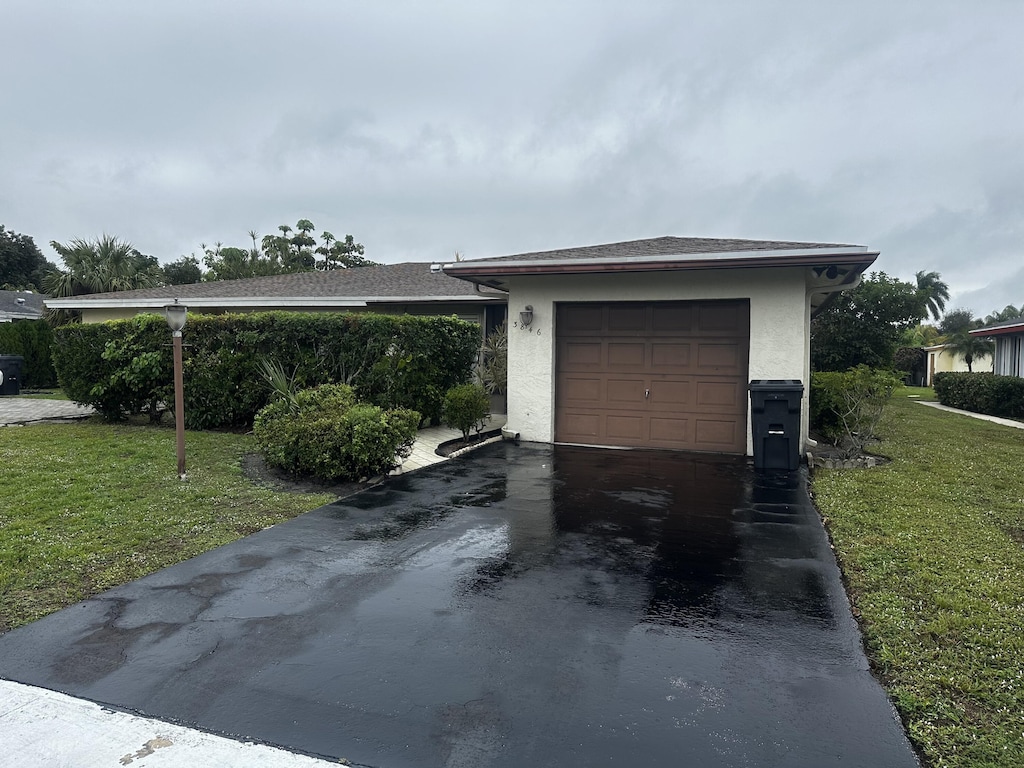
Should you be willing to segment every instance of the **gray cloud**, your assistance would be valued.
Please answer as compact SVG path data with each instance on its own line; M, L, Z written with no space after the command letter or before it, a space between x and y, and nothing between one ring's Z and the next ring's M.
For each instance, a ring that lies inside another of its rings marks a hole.
M472 257L657 235L765 237L863 243L883 251L877 267L907 279L920 269L941 271L958 300L982 313L1021 300L1020 246L1024 220L1024 161L1018 149L1024 121L1024 58L1018 49L1024 6L1007 3L658 2L470 3L249 2L152 4L115 0L93 3L9 0L4 10L8 28L0 55L5 107L0 116L0 221L40 243L114 232L166 261L218 240L243 245L248 229L266 232L304 216L337 234L352 232L379 261L444 258L457 249Z

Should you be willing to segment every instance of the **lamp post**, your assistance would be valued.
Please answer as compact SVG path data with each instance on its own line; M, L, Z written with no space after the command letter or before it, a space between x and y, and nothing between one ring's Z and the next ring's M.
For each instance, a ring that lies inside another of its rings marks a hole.
M181 306L175 298L175 304L164 306L164 314L173 336L174 391L175 401L175 414L178 476L180 480L186 480L185 465L184 417L183 393L182 330L185 324L187 316L187 307Z

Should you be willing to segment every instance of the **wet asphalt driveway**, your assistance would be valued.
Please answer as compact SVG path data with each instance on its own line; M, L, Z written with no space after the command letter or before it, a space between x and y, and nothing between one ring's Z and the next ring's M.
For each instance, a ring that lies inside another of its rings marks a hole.
M804 474L757 477L743 459L670 453L496 444L349 498L0 636L0 676L211 730L381 768L409 766L914 766L918 765L881 689L870 675L824 532L807 499Z

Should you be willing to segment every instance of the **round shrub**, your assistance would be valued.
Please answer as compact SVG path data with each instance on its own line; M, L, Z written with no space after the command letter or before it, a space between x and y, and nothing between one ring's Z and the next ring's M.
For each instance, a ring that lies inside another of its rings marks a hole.
M490 410L489 398L484 388L477 384L467 383L453 387L447 391L444 401L442 418L445 424L462 432L464 440L468 440L470 430L474 430L479 433Z
M268 463L293 473L310 475L326 480L357 480L386 472L398 465L410 452L420 418L419 412L405 409L385 410L373 405L356 403L352 387L336 383L300 391L293 402L280 400L265 407L256 415L253 430L262 454Z

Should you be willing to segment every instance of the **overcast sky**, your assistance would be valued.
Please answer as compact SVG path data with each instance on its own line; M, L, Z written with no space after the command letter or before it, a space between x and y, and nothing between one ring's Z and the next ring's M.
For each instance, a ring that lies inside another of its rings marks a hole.
M919 270L939 270L959 304L983 314L1024 300L1024 7L1019 0L838 2L529 0L434 2L112 0L3 0L0 52L0 224L32 237L52 260L49 242L114 234L166 262L200 250L200 243L246 246L250 229L265 234L304 217L339 236L351 233L374 261L450 260L456 249L469 258L660 236L736 237L854 243L882 251L875 267L908 280Z

